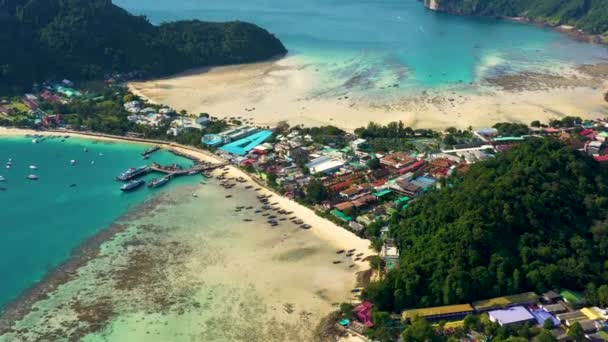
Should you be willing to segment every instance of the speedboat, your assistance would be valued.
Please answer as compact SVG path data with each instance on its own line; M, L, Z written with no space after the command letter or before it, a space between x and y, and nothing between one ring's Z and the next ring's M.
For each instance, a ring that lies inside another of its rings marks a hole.
M3 182L7 180L2 176L0 176L0 182Z
M33 170L37 170L38 169L37 166L33 165L30 165L29 168Z
M75 165L76 164L76 160L71 160L70 163L71 165Z
M27 178L27 179L32 180L38 180L38 176L31 174L32 175L28 175Z

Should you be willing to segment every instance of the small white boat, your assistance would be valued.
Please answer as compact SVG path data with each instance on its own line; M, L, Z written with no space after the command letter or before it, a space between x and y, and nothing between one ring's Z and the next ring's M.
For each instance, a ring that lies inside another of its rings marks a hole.
M11 167L10 163L9 165L8 163L6 166L6 169L10 169Z
M76 164L76 160L71 160L70 163L71 165L75 165Z
M29 168L33 170L37 170L38 169L37 166L33 165L30 165Z
M28 175L27 178L27 179L32 180L38 180L38 176L31 174L32 175Z
M32 143L37 144L38 142L38 140L37 139L33 139L32 142Z
M0 176L0 182L3 182L7 180L2 176Z
M103 153L99 153L99 156L104 156L104 154Z
M91 161L91 165L94 165L95 163L95 161Z
M89 151L88 148L85 147L84 150L84 152L88 152Z

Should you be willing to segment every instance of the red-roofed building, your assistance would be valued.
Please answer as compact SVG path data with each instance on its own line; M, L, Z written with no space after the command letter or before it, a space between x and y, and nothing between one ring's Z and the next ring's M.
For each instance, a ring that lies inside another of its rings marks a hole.
M332 185L329 187L330 191L335 192L339 192L351 186L352 182L352 180L348 180L346 181Z
M404 153L400 152L395 152L388 155L381 159L381 163L388 166L396 169L400 169L412 164L417 161L416 159Z
M605 167L608 167L608 155L604 155L600 156L594 156L595 161L599 163L601 165Z
M423 160L419 160L406 167L399 169L398 172L400 174L404 174L409 172L413 172L417 170L425 164L425 161Z
M373 305L370 301L365 301L360 305L355 308L355 312L358 319L359 320L368 328L370 328L374 326L374 325L372 321L372 311Z
M590 129L584 129L578 134L581 136L585 137L589 139L595 139L596 134L594 130Z
M377 180L372 183L373 187L379 187L385 184L386 184L387 180L388 179L379 179Z

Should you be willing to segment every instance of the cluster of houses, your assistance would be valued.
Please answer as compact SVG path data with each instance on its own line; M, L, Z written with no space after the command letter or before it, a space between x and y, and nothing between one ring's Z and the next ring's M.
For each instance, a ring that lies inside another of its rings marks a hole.
M431 322L450 321L450 326L464 326L463 318L470 314L487 314L490 321L502 326L509 326L527 324L534 324L545 327L549 322L552 327L552 332L558 340L569 340L565 331L576 322L580 324L589 340L608 341L608 312L602 308L585 306L585 299L578 293L566 290L560 292L550 291L540 296L532 292L483 300L468 304L464 304L406 310L402 314L402 320L406 323L416 316L423 318Z
M157 128L168 122L169 124L169 128L166 133L171 136L177 136L186 130L191 129L201 130L207 126L210 120L209 117L203 116L199 117L177 116L175 110L169 107L163 107L159 109L152 107L146 107L142 108L142 102L135 100L133 101L127 102L123 105L126 111L130 113L126 120L136 123L136 124L153 128Z
M10 117L17 114L22 114L26 111L28 118L32 119L36 126L43 128L54 126L61 124L61 120L60 116L56 114L48 113L40 108L42 101L52 104L63 104L67 103L72 99L82 96L80 92L74 88L73 83L69 80L65 79L61 82L50 84L46 84L34 87L40 90L33 93L28 93L23 95L16 105L7 100L0 101L0 113Z

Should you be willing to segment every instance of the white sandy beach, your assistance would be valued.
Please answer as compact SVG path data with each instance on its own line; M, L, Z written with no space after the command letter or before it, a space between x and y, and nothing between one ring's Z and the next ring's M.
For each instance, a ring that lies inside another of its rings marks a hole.
M602 89L608 85L588 75L571 76L577 81L557 84L547 84L546 89L537 85L515 91L499 90L494 87L477 87L473 92L447 89L396 95L394 91L386 97L365 96L343 89L340 96L319 95L316 91L322 81L316 77L313 67L305 64L293 56L276 61L246 65L222 67L189 72L169 78L129 84L131 91L153 102L169 105L178 110L184 109L192 113L205 112L217 117L241 117L261 126L272 125L283 119L292 125L302 124L308 126L325 125L330 124L349 130L366 125L370 121L385 123L401 120L407 125L417 128L441 129L451 126L462 128L490 126L497 122L506 121L530 123L533 119L547 122L551 119L571 115L592 118L604 115L608 110L608 104L603 100Z

